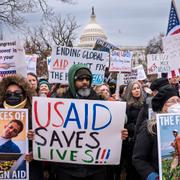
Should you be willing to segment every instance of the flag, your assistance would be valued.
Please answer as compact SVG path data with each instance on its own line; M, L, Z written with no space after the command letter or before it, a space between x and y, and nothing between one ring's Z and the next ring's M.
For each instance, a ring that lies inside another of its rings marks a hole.
M172 35L180 33L180 22L177 11L176 10L175 1L173 0L171 2L171 7L169 17L167 32L166 36ZM168 73L167 77L168 75L168 79L169 78L175 77L180 75L180 69L175 69L177 70L172 70Z
M175 77L180 76L180 69L176 69L178 70L172 70L172 71L168 73L168 78L172 78Z
M166 35L168 36L169 35L173 35L179 33L180 33L180 22L176 9L174 0L172 0L171 3L171 7L170 11L168 24L167 33Z

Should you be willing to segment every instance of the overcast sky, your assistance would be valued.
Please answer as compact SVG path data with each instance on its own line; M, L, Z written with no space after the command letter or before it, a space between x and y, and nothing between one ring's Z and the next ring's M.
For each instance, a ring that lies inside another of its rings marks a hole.
M166 33L168 21L171 0L152 0L148 1L144 0L76 0L77 3L72 5L68 4L64 4L57 0L48 0L49 5L54 8L57 14L65 15L70 14L76 17L77 24L81 26L78 30L77 34L78 36L77 42L79 42L79 38L84 28L88 23L90 19L92 5L95 9L96 19L97 23L104 29L104 31L108 38L108 41L115 45L119 45L123 46L130 45L134 46L139 45L147 45L147 42L155 36L162 32ZM29 22L30 25L38 22L37 14L33 14L30 16L28 16ZM176 0L177 9L180 13L180 0Z

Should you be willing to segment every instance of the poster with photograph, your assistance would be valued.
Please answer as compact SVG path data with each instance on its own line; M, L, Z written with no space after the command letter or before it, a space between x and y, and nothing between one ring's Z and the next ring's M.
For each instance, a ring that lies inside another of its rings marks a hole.
M157 121L158 144L159 164L159 170L160 180L168 180L166 179L174 180L179 179L180 175L180 166L179 162L180 156L180 113L178 114L172 113L174 114L158 114L156 115Z
M24 160L26 152L27 154L28 152L28 142L27 138L28 124L28 113L27 109L0 109L0 179L15 180L28 180L29 178L28 163Z

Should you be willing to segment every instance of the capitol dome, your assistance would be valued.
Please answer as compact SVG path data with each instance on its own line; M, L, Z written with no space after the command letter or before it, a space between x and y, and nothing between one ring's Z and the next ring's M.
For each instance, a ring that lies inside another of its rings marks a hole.
M93 48L97 38L102 38L100 39L106 40L107 38L104 32L103 31L103 30L99 24L97 24L96 19L95 12L94 14L94 9L92 6L92 11L91 18L89 23L84 29L82 34L80 38L80 44L77 46L82 47Z

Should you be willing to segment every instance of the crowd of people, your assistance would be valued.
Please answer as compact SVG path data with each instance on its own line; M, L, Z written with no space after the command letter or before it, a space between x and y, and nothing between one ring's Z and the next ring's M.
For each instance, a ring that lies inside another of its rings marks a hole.
M117 180L123 179L130 180L155 180L159 178L158 150L157 141L157 130L156 119L154 116L149 119L148 112L149 107L156 113L180 113L180 100L179 96L180 88L179 83L180 79L174 77L170 79L166 78L159 78L151 82L137 81L133 81L126 85L123 84L117 88L119 93L114 94L116 88L112 89L108 83L95 86L92 85L92 73L86 66L79 64L73 66L69 69L68 76L68 84L50 84L47 79L38 79L36 75L28 72L27 79L19 75L15 75L4 77L0 82L0 108L10 109L18 109L27 108L29 113L29 130L27 136L30 142L29 145L30 153L25 155L25 160L29 161L30 171L29 169L30 180L41 180L45 179L54 180ZM121 132L120 138L123 140L120 164L115 166L109 165L84 165L64 163L46 162L33 160L32 149L32 142L34 139L34 132L32 129L32 116L31 112L33 96L60 98L85 99L112 101L126 101L126 115L124 128ZM1 138L4 142L0 143L0 152L3 151L3 144L9 141L12 145L12 138L18 135L22 130L21 125L17 124L16 120L12 120L7 126L2 134ZM180 163L180 141L178 129L177 129L173 131L175 139L172 145L175 149L176 157L173 161L171 168L176 168ZM12 127L13 123L16 127ZM17 146L16 149L20 152Z

